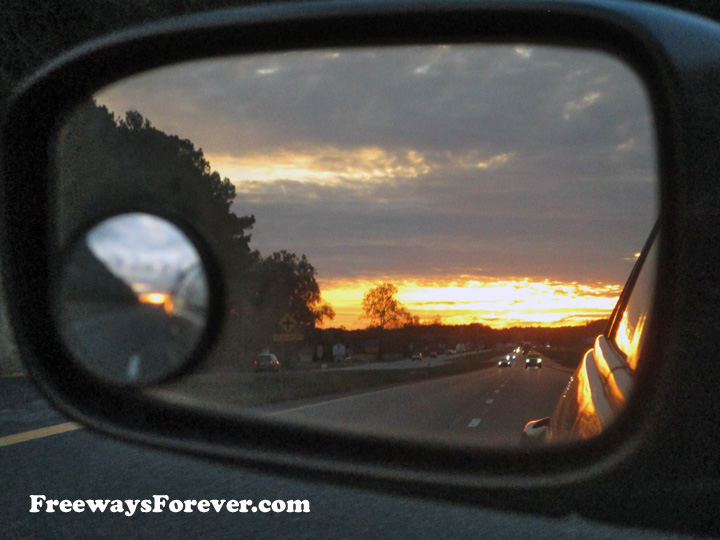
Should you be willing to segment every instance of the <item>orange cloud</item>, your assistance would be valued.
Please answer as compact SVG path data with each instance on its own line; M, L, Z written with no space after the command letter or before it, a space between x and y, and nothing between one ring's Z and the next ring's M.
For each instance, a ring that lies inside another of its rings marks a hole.
M492 157L486 161L481 161L477 163L476 167L483 169L492 169L499 168L503 166L508 163L511 159L515 157L516 152L510 152L497 155Z
M235 156L227 154L207 154L206 156L212 167L224 177L230 178L236 185L238 191L243 192L244 181L257 181L290 180L333 184L349 180L383 182L395 178L414 178L429 172L430 168L421 152L410 149L391 151L376 147L366 147L346 150L329 146L308 150L299 150L277 149L265 155Z

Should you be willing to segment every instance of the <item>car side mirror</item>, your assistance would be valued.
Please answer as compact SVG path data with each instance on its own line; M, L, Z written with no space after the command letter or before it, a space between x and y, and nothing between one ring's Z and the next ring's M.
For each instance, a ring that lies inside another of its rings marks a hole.
M546 440L548 432L548 428L550 421L550 417L547 417L529 422L524 428L520 443L522 446L535 445L543 443Z
M718 199L716 142L720 123L720 28L707 21L641 3L583 2L509 2L325 2L256 6L169 20L109 36L67 52L19 86L4 120L2 138L1 252L9 311L26 367L38 386L60 410L92 428L131 440L278 471L399 491L556 515L573 512L600 519L705 531L716 500L719 467L698 468L691 456L717 454L717 406L706 390L720 380L718 365L698 362L699 351L717 350L715 297L720 288L712 259ZM643 340L622 407L593 438L576 438L561 445L524 444L546 438L553 406L509 422L488 422L485 411L504 402L506 409L556 401L595 336L611 333L602 319L619 316L611 311L644 239L656 221L661 231ZM581 323L573 347L556 346L536 327L550 316ZM535 317L513 327L514 307L532 293L558 309L523 307ZM467 307L482 303L488 290L507 300L482 324ZM585 284L572 277L613 262L613 273ZM580 316L555 303L559 297L591 300ZM449 395L457 414L441 428L439 400ZM526 390L503 402L510 380L522 380ZM322 281L319 259L344 279ZM213 142L201 150L178 126ZM687 489L693 489L694 510L678 503ZM473 377L481 370L486 385L480 398ZM560 260L566 276L547 278ZM401 411L394 422L382 422L388 409ZM158 112L151 117L134 108L138 102ZM440 306L458 318L445 325ZM517 357L504 366L497 362L512 350ZM169 101L183 116L162 113ZM441 379L449 385L440 390L428 384ZM549 379L556 388L541 397Z

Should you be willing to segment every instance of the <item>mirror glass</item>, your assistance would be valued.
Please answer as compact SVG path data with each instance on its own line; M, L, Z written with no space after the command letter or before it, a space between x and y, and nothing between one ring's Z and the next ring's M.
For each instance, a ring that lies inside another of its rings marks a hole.
M112 384L142 386L163 380L179 370L190 358L206 327L208 308L208 281L197 250L181 230L163 218L143 213L130 213L106 219L91 229L72 245L62 265L57 304L60 335L75 359L90 373Z
M526 422L550 415L582 358L604 327L656 217L657 163L651 103L639 76L619 59L600 51L546 46L481 44L316 50L209 59L143 73L103 89L68 119L57 140L56 246L61 250L77 225L93 215L131 208L180 213L206 241L221 269L226 300L218 341L196 370L148 390L161 399L306 425L451 443L499 446L518 444Z

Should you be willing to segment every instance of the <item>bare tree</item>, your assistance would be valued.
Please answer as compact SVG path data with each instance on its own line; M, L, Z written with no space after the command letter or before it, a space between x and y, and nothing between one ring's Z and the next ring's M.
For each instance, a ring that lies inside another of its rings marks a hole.
M402 327L407 324L411 324L417 320L402 303L397 300L396 295L398 291L397 287L391 283L383 283L368 290L363 297L362 306L363 311L361 317L369 320L369 327L377 327L381 329Z

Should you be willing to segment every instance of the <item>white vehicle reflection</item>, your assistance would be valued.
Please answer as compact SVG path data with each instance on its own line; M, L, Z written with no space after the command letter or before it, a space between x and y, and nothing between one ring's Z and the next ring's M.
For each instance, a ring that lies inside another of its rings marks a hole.
M546 418L529 422L526 426L521 439L521 444L533 444L541 442L558 442L576 439L585 439L598 435L608 427L623 410L633 390L633 383L649 320L657 269L657 247L659 243L659 233L654 230L635 266L611 319L607 331L596 338L593 348L588 351L568 384L552 414Z

